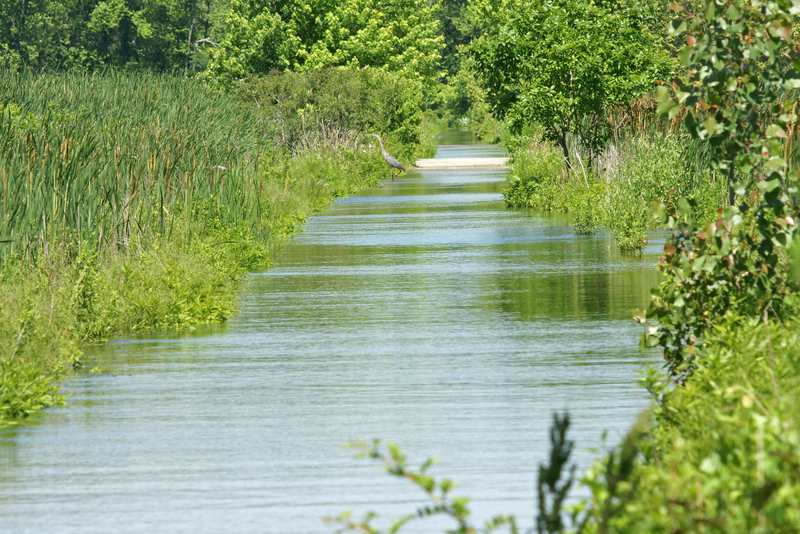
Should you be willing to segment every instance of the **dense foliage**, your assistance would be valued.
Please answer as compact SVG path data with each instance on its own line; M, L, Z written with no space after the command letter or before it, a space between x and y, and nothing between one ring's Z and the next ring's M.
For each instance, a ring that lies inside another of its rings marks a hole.
M789 139L794 137L798 119L796 95L800 84L800 45L792 37L792 23L800 8L800 0L785 0L763 4L734 0L722 8L709 1L703 14L687 14L672 25L675 34L688 29L686 45L679 54L687 73L661 92L660 113L675 117L684 108L684 121L691 136L708 141L711 151L710 166L728 176L730 205L715 222L703 226L695 224L687 203L677 217L667 217L666 224L674 231L665 248L662 270L666 277L646 315L658 321L643 338L644 344L661 346L673 374L684 377L693 371L695 346L705 342L705 334L729 308L750 316L772 315L782 319L795 312L783 304L789 291L786 248L797 233L799 210L796 199L800 174L792 164Z
M290 70L304 71L331 66L374 67L385 71L401 73L409 82L425 80L430 83L435 79L443 39L439 31L437 15L438 4L420 0L404 0L378 3L362 0L349 0L345 2L332 2L325 0L248 1L232 0L230 15L227 22L229 31L219 48L214 50L208 69L210 78L226 85L249 74L268 73L274 70Z
M218 22L225 1L203 0L92 0L85 2L73 0L26 0L22 1L2 0L0 6L0 67L17 67L23 65L39 69L98 69L110 65L132 69L146 69L167 72L195 67L196 40L212 38L221 26Z
M677 216L680 198L687 198L688 212L700 225L718 219L717 210L725 203L726 191L724 176L710 169L708 149L702 142L680 135L664 134L651 129L634 136L616 136L610 148L603 152L593 169L584 167L579 149L573 148L579 171L570 175L562 156L552 145L531 140L515 148L509 174L509 183L503 194L506 204L512 207L572 213L576 234L591 234L600 226L605 226L617 240L620 249L627 252L639 252L648 242L648 232L662 223L653 213L653 205L663 204L663 212Z
M724 318L706 338L708 345L692 377L685 386L672 389L652 379L647 383L654 394L656 424L651 435L637 445L645 460L636 464L626 483L629 493L616 504L617 516L608 520L609 532L699 532L722 533L795 532L800 530L800 455L800 420L797 409L800 374L800 325L793 320L786 324L754 318L746 319L733 314ZM597 507L603 507L604 491L598 484L594 492ZM586 476L591 481L600 474L597 469Z
M506 118L511 129L518 130L531 123L541 125L545 139L558 143L571 170L576 164L569 159L568 136L575 135L589 148L591 160L610 138L611 126L604 120L607 107L626 105L637 97L652 90L654 82L667 76L672 68L666 50L656 45L661 41L648 25L649 20L641 15L650 11L638 5L632 8L614 4L605 7L599 3L581 0L555 0L530 2L509 2L504 6L507 19L495 28L491 28L471 45L471 53L497 113Z
M410 83L400 75L368 67L360 69L338 69L330 68L313 70L303 74L290 72L246 79L235 87L233 93L239 100L251 103L259 108L259 129L267 133L274 146L287 149L295 153L318 148L331 147L353 150L362 142L364 133L379 132L389 134L389 147L397 146L391 153L406 160L419 152L421 140L422 106L419 84Z

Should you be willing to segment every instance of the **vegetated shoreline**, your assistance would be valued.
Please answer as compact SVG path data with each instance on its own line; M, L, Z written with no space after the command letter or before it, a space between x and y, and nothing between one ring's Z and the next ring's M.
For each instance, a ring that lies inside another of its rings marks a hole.
M610 144L592 160L578 138L569 135L568 145L573 161L582 162L576 169L569 169L558 147L542 142L536 129L531 128L517 136L506 135L511 157L508 187L504 191L504 200L508 207L573 213L576 234L594 234L599 226L605 226L623 252L638 253L648 244L648 230L662 227L658 214L654 213L654 207L661 203L668 214L675 214L681 197L691 201L692 217L702 225L719 217L718 210L726 205L727 187L725 178L711 169L708 146L691 138L676 125L658 119L655 113L656 101L654 96L640 98L635 109L634 119L629 127L616 130ZM626 112L611 110L608 121L616 120L615 115Z
M65 403L58 391L61 381L70 369L82 366L83 349L87 344L102 343L107 339L144 331L186 330L201 324L221 323L237 311L244 276L255 269L271 265L273 248L300 232L307 216L320 211L336 199L379 184L384 176L372 175L360 183L351 185L345 193L317 198L314 210L298 209L284 215L295 224L269 243L248 242L237 246L223 240L235 232L234 228L221 228L216 236L193 243L188 251L169 244L154 245L145 252L121 255L81 255L73 264L59 263L54 253L32 273L8 276L0 289L0 302L4 303L2 315L5 320L16 303L25 309L26 319L18 325L18 338L12 341L12 358L22 344L51 352L43 366L27 369L15 399L4 398L0 426L12 424L48 406ZM81 300L81 306L101 315L114 314L114 317L94 317L93 332L80 332L81 322L86 319L78 309L74 315L58 313L44 324L32 325L42 320L47 308L53 310L63 305L76 304L75 300ZM141 298L140 306L129 308L126 315L100 309L108 296L115 301ZM15 385L4 383L3 389L11 389ZM15 373L4 366L5 375Z
M413 90L402 91L398 77L365 69L352 72L275 75L243 81L234 97L212 91L200 81L146 74L91 76L81 74L35 75L28 73L0 73L0 133L3 204L0 225L0 426L14 423L64 399L57 393L61 378L80 361L82 345L137 331L187 328L197 324L220 322L236 310L243 275L258 266L269 265L274 246L298 232L309 214L325 209L334 199L377 184L389 175L380 153L363 139L364 130L388 132L387 144L404 161L432 150L432 143L420 143L421 117ZM365 86L382 91L382 100L355 113L337 115L337 106L349 106L366 95ZM278 105L265 105L273 91L286 93ZM307 110L292 123L285 120L287 110ZM404 126L400 134L388 127L389 121ZM305 83L313 89L294 90Z

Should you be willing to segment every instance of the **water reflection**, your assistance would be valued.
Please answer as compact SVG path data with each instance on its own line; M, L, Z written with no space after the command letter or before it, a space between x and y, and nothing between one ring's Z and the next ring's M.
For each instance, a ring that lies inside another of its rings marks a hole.
M618 254L608 236L576 237L566 218L505 210L500 196L504 175L495 171L437 172L411 174L335 204L328 212L312 218L304 232L284 248L273 269L250 275L242 312L223 325L176 336L152 336L109 343L86 353L87 369L97 364L107 373L79 373L64 386L72 395L66 408L53 410L16 429L4 431L0 453L0 528L12 532L139 532L333 532L320 518L351 508L356 515L373 509L388 517L403 515L420 499L417 492L339 447L347 439L378 438L400 442L411 458L442 457L434 471L462 482L459 493L471 496L476 517L513 512L532 524L536 465L547 453L547 432L552 410L571 409L579 448L597 446L604 429L617 436L626 430L645 401L632 372L649 356L638 353L638 330L628 310L643 305L656 278L653 256L631 257ZM584 468L592 455L580 449L577 456Z

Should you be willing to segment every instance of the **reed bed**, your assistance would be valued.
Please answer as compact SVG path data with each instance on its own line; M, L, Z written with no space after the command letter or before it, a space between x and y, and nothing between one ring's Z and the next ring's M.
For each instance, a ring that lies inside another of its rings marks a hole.
M244 227L257 236L266 236L268 229L258 193L262 189L259 153L268 147L260 146L256 119L246 105L210 91L201 82L147 74L90 76L78 74L52 75L0 72L0 173L2 177L2 202L0 224L0 263L15 255L30 264L61 242L95 243L96 247L126 247L132 242L148 242L154 238L169 236L179 222L191 225L191 232L200 232L217 222ZM200 209L211 198L219 209Z

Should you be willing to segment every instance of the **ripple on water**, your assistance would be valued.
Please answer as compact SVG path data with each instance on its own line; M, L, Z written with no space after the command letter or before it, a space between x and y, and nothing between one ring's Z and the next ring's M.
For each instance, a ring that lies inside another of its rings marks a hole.
M633 372L654 355L638 353L638 329L628 310L642 306L655 283L656 246L640 257L621 256L608 236L576 237L566 217L528 213L502 208L502 171L436 172L411 174L335 204L325 213L311 218L304 231L282 249L273 268L249 276L240 312L226 323L176 335L147 335L88 349L86 370L99 364L107 373L79 372L63 385L72 396L64 409L54 409L26 424L3 432L0 472L0 532L333 532L320 519L351 508L357 516L371 509L395 518L420 503L418 492L340 447L345 440L379 438L400 443L415 463L433 454L442 458L432 472L460 481L459 494L471 496L476 519L499 513L516 513L525 527L532 525L536 466L547 454L548 430L553 410L571 410L579 464L586 468L605 429L616 442L647 402ZM503 155L499 148L442 147L440 157ZM416 532L442 531L438 522Z

